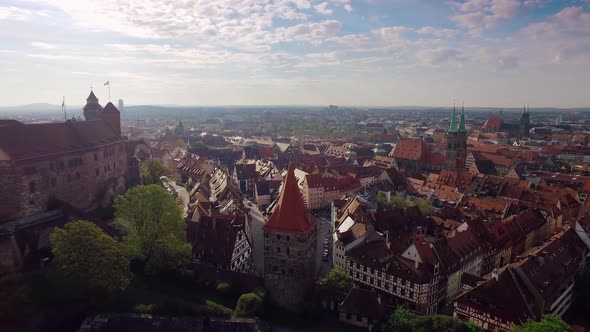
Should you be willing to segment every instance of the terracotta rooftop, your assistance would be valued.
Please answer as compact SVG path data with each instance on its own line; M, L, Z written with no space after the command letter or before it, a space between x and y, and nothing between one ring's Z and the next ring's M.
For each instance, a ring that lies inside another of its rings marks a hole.
M276 206L269 220L263 227L264 231L288 233L308 233L316 226L316 221L314 217L308 214L301 194L298 187L297 180L294 173L294 166L291 165L288 170L286 178Z
M397 159L421 160L426 149L425 148L426 143L419 139L404 139L399 141L395 147L392 152L392 156Z

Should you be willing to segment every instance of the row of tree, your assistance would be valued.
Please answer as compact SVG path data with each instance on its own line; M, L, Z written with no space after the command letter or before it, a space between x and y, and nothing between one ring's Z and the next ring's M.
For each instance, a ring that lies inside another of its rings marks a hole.
M157 185L133 187L124 195L115 198L115 226L122 235L120 240L110 236L95 224L87 221L73 221L66 224L63 229L56 228L50 238L55 262L59 271L67 278L87 289L109 291L125 289L131 281L131 265L141 273L153 274L163 270L176 269L190 262L191 246L185 239L185 226L182 216L182 211L173 198L161 187Z
M423 215L431 215L434 211L432 204L428 199L418 198L414 199L410 201L403 196L398 195L394 196L388 201L384 192L378 192L377 197L376 195L377 208L381 210L386 210L394 208L404 209L411 206L417 206L420 210Z

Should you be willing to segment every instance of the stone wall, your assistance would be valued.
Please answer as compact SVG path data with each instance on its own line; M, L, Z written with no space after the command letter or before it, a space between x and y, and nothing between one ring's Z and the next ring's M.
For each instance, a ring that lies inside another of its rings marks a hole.
M17 189L17 177L15 170L14 163L11 161L0 161L0 223L18 214L19 210L20 193Z
M124 140L116 143L76 153L71 153L39 159L19 161L10 165L0 164L0 169L3 175L0 184L4 185L0 195L0 204L6 204L8 213L2 213L0 222L21 217L37 214L47 210L48 204L52 198L64 201L80 209L87 210L110 204L113 196L124 192L127 186L126 179L128 171L128 159Z
M293 234L264 231L264 263L265 285L273 302L286 309L294 311L300 311L307 290L313 285L315 274L317 231L315 227L309 234Z

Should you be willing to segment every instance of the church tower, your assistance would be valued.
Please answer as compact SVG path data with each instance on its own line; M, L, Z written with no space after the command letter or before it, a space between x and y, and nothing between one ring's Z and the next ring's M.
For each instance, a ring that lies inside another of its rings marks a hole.
M520 134L521 138L527 138L529 137L530 123L530 115L528 107L523 107L523 110L521 114L520 123Z
M445 137L447 146L445 156L446 156L445 165L447 169L454 170L461 170L465 169L466 152L467 144L467 132L465 127L464 112L464 106L462 110L459 123L458 125L456 121L456 111L454 105L450 125Z
M102 106L99 104L98 99L95 95L92 90L91 90L90 94L87 99L87 104L83 107L83 111L85 119L88 121L97 119L100 111L102 111Z
M294 172L294 167L290 166L279 197L276 207L267 223L263 226L264 240L264 277L265 285L273 302L283 308L292 311L301 311L305 295L314 282L316 262L317 228L315 218L308 213L301 194L299 190Z

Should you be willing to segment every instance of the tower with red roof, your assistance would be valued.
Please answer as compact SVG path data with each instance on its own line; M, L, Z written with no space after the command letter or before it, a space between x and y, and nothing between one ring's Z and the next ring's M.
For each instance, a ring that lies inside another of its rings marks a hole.
M265 285L273 302L283 308L294 311L298 311L302 309L303 300L306 293L313 284L315 276L317 234L316 219L308 213L298 186L294 171L294 166L290 166L275 208L268 222L263 226L264 238L264 273Z

